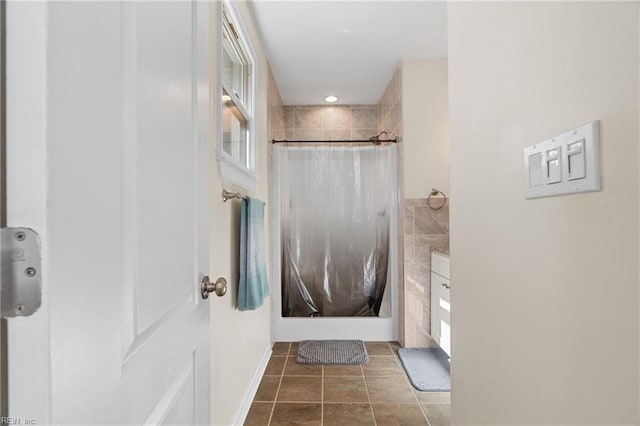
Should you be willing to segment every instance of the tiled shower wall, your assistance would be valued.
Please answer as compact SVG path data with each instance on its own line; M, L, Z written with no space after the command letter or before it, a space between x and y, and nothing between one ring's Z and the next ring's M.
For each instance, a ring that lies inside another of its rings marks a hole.
M285 138L285 121L284 108L279 89L273 75L270 66L268 72L268 83L267 96L269 105L268 112L268 134L269 140L275 139L279 140Z
M378 122L377 126L379 131L387 131L389 134L389 138L397 137L401 138L403 129L402 112L402 70L400 66L392 77L377 106L378 110Z
M399 189L400 211L404 211L404 215L400 215L399 228L399 263L398 267L400 275L399 294L403 295L400 301L400 342L406 347L423 347L429 345L431 328L430 313L431 251L435 248L449 250L449 214L448 203L441 210L434 210L427 206L427 196L430 189L425 181L425 198L404 199L404 181L412 176L405 176L404 165L404 144L407 142L402 140L404 125L402 111L403 106L402 95L402 68L399 67L386 89L378 105L379 117L379 131L385 130L389 132L391 137L398 136L400 141L398 148L399 170ZM440 206L440 198L431 202L435 206ZM410 143L419 143L423 141L410 141Z
M342 140L367 139L378 134L377 125L377 107L373 105L320 105L316 106L284 106L285 139L290 140Z

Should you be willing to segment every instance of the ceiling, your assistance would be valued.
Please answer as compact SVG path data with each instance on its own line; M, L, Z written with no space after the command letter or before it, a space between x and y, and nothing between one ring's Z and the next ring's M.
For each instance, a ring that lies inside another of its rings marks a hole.
M383 92L402 58L434 58L447 56L446 3L427 1L315 1L301 0L293 1L252 0L253 10L275 78L278 84L285 105L307 105L322 104L325 96L332 94L339 96L339 104L377 104Z

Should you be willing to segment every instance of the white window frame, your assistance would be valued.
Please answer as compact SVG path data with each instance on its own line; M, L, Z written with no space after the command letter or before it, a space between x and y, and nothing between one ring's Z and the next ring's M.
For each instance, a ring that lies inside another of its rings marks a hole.
M249 38L247 29L233 1L226 0L221 3L219 14L219 22L220 28L217 49L218 64L217 69L217 91L216 95L217 109L217 137L216 152L219 176L222 181L254 192L257 186L256 163L256 155L257 151L256 138L257 87L259 71L254 48ZM248 88L244 88L247 98L247 109L242 108L243 113L247 113L247 127L248 131L247 144L247 166L225 152L223 145L223 124L222 119L224 106L222 101L223 89L223 68L224 18L225 14L233 25L238 37L238 41L241 45L249 64Z

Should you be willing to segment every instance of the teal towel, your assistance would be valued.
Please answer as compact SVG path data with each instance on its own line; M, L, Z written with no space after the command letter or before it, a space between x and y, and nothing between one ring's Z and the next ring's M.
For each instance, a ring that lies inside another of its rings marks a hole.
M242 201L240 233L240 258L238 300L238 311L255 310L263 304L264 299L269 293L264 244L264 202L254 198L248 197Z

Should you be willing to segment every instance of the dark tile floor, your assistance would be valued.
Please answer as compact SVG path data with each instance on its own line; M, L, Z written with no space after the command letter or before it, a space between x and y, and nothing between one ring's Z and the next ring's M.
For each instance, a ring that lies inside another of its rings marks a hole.
M343 426L378 425L416 425L449 426L450 392L421 392L413 389L394 351L401 346L394 342L366 342L370 362L362 366L322 366L298 365L296 361L297 343L279 342L273 346L273 353L264 375L245 423L246 426L281 425L336 425Z

